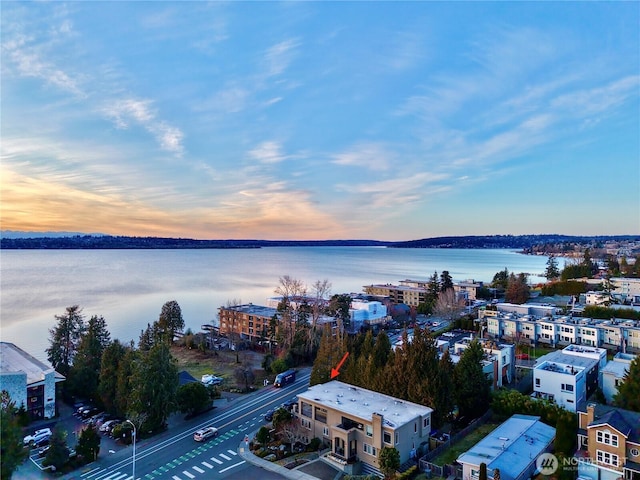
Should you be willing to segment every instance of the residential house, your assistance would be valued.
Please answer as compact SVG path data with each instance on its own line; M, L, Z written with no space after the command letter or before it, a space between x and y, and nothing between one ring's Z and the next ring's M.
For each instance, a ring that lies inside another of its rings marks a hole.
M37 359L14 344L6 342L0 342L0 391L6 391L17 408L24 406L31 420L47 419L55 417L56 412L56 383L64 381L65 377L55 371L51 365Z
M467 451L459 456L457 460L462 466L462 480L479 480L480 465L484 463L487 467L487 478L495 479L495 470L499 470L501 480L524 480L533 477L536 471L536 460L539 455L550 450L555 436L555 428L541 422L540 417L516 414L504 422Z
M584 480L640 480L640 413L599 404L590 404L578 411L578 456L581 460L578 464L578 478Z
M424 442L428 442L431 430L432 408L409 402L334 380L327 383L314 385L304 392L298 394L298 404L293 410L302 428L306 431L308 440L316 437L321 439L330 446L330 452L322 459L348 474L369 473L379 473L379 453L383 447L395 447L400 455L400 463L410 460L412 450L416 449Z

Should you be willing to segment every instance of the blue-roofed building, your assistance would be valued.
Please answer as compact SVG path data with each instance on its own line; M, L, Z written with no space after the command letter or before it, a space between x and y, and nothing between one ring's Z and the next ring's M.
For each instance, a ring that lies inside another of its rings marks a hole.
M499 469L501 480L516 480L527 479L533 476L536 470L536 460L539 455L550 450L555 436L555 428L541 422L540 417L516 414L503 423L470 449L458 457L457 461L463 466L463 480L473 480L479 478L480 464L485 463L487 467L487 477L493 479L495 470Z

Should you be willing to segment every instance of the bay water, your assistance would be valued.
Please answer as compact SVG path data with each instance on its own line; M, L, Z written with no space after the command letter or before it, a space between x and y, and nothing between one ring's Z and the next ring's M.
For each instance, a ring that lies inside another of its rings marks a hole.
M181 307L186 327L198 332L202 324L217 323L217 309L233 300L264 305L268 297L274 296L280 278L286 275L302 281L310 287L317 280L327 280L332 284L331 293L362 293L363 286L378 283L394 283L406 279L426 280L435 272L449 271L454 282L472 279L489 283L496 272L506 268L513 273L528 272L530 284L542 282L548 257L519 254L514 250L478 249L395 249L380 247L270 247L257 249L114 250L4 250L0 252L0 339L17 345L41 360L45 361L50 329L56 324L55 315L63 314L67 306L80 305L87 320L94 315L102 315L106 320L112 339L137 342L141 331L157 319L164 303L175 299Z

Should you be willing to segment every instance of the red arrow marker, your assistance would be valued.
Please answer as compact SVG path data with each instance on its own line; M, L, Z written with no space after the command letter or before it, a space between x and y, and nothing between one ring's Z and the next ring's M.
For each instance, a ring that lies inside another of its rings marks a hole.
M331 379L333 379L341 373L339 371L343 364L346 360L349 355L349 352L346 352L336 367L331 369Z

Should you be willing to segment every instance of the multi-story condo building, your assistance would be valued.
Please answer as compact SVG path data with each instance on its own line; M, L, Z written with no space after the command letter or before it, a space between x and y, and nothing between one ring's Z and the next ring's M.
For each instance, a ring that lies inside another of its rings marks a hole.
M65 377L57 372L49 365L37 359L14 344L6 342L0 342L0 391L6 391L17 408L24 406L31 420L37 420L53 418L56 412L55 406L56 400L56 383L64 381Z
M631 352L640 352L640 321L623 319L596 319L556 315L539 317L532 314L518 314L511 312L481 310L478 318L486 320L486 330L489 335L499 340L536 345L544 344L553 347L558 347L573 344L604 348L616 351Z
M250 341L257 341L268 336L272 317L278 318L278 313L277 309L269 307L250 304L220 307L218 313L220 334L225 335L236 334L242 339Z
M388 284L380 284L363 286L363 290L366 294L376 296L388 298L393 303L399 304L402 303L409 306L417 306L426 301L429 287L429 280L418 280L406 279L398 282L398 285ZM472 280L467 280L452 284L458 299L473 300L477 300L477 290L483 287L483 283Z
M608 402L612 402L614 397L618 390L618 386L624 381L625 376L629 371L631 362L636 358L636 355L621 353L623 352L618 352L611 361L609 361L601 371L600 380L600 387L607 401Z
M305 392L298 394L298 403L294 410L302 429L308 431L307 439L320 438L330 445L330 452L323 459L346 473L353 474L374 472L379 473L379 453L383 447L394 447L399 451L401 464L411 459L411 453L424 442L428 442L431 430L431 422L432 408L401 400L373 391L360 388L338 381L331 381L324 384L318 384L311 387Z
M630 302L636 304L640 304L640 278L620 278L613 277L609 279L612 287L612 295L626 302Z
M366 326L381 324L391 319L390 318L387 313L387 307L378 301L370 301L356 298L352 300L349 311L350 321L350 331L355 332L359 331L361 327Z
M606 364L606 350L595 347L584 347L571 345L560 351L555 351L541 357L537 361L533 371L533 377L534 391L532 395L537 398L545 398L551 400L570 411L575 412L579 406L583 404L598 385L599 370Z
M586 480L640 480L640 413L634 412L599 404L590 404L578 411L578 455L583 461L578 462L578 478Z

